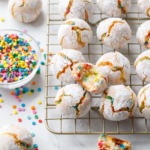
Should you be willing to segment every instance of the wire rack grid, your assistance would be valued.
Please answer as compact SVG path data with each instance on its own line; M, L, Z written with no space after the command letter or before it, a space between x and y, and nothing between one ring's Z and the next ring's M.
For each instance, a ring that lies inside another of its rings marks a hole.
M93 95L93 102L91 111L84 117L75 119L71 118L63 118L57 111L54 103L54 99L56 94L58 90L66 84L61 83L50 74L49 69L49 62L48 57L50 53L56 53L62 49L58 42L57 38L57 34L59 27L63 21L60 16L58 9L58 0L48 0L48 4L47 37L47 58L45 80L46 78L45 85L45 121L47 129L51 132L57 134L98 134L102 133L113 134L150 134L150 121L143 118L140 114L137 108L136 112L133 117L127 120L119 122L113 122L106 120L99 114L97 110L100 102L100 96ZM132 5L129 11L124 17L130 25L132 30L132 37L130 41L120 52L130 59L131 67L131 72L129 84L134 91L138 93L139 89L146 84L140 80L137 76L135 72L133 64L136 58L139 54L145 50L145 49L138 44L135 37L136 32L139 25L145 21L149 19L142 14L138 9L136 0L132 0ZM104 14L100 13L96 5L96 3L94 0L94 15L90 22L94 34L92 40L87 47L82 50L82 52L87 61L95 64L99 57L104 54L115 50L110 49L99 43L96 37L96 27L99 22L107 18Z

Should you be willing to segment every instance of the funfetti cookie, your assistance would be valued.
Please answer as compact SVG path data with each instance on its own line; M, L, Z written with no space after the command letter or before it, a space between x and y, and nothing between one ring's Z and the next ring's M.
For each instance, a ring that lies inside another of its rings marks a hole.
M91 28L88 24L88 23L83 20L75 18L67 20L60 26L58 33L58 39L61 46L65 49L70 49L81 50L79 49L83 48L89 43L92 36L92 32Z
M143 81L147 83L150 83L150 50L148 50L144 52L138 56L134 64L135 68L136 68L136 72L139 78Z
M61 81L65 82L69 82L74 81L72 76L71 72L73 65L79 62L85 62L85 60L81 52L74 50L70 49L60 50L56 55L55 54L51 60L50 64L50 68L52 75L53 75L58 79Z
M93 14L93 4L92 0L59 0L59 7L60 13L63 19L79 18L84 20L87 21L90 19Z
M143 46L148 49L150 48L150 21L146 21L140 25L137 31L137 32L136 36L137 40L141 46Z
M98 7L102 13L103 13L110 17L120 17L124 15L128 12L129 9L131 4L131 0L97 0L97 3Z
M107 88L108 80L106 76L100 71L98 67L93 65L89 63L77 63L77 64L73 66L72 74L75 81L76 81L83 87L88 91L94 94L100 94Z
M141 89L139 92L138 97L138 101L139 109L142 114L146 119L150 119L150 84L147 85L142 88Z
M122 48L127 44L131 37L131 30L129 24L124 20L120 18L108 18L110 19L106 19L99 24L97 30L97 37L100 41L100 42L106 46L117 50L117 49L121 49Z
M108 78L109 84L123 84L127 83L128 79L129 81L130 73L130 63L129 61L125 56L118 52L109 52L111 53L107 53L100 57L101 58L97 61L96 66L98 66L102 72L106 74Z
M102 134L98 139L98 150L131 150L131 143L128 141L126 141L121 139L115 138L117 137L110 136L106 134Z
M138 5L139 11L140 11L146 15L146 16L150 17L150 0L138 0Z
M81 117L85 115L90 111L91 107L91 103L92 101L90 93L89 93L79 85L77 84L69 84L71 85L67 85L60 89L57 94L55 99L56 109L60 112L63 117L70 118L76 118Z
M132 89L128 86L122 85L113 85L115 86L110 86L103 94L101 100L102 98L102 102L100 108L100 113L103 114L104 118L105 118L112 121L119 121L127 119L132 116L137 106L137 98L135 94Z
M0 129L0 150L32 150L33 148L32 143L33 145L32 135L23 127L19 125L9 125L7 126L6 126Z

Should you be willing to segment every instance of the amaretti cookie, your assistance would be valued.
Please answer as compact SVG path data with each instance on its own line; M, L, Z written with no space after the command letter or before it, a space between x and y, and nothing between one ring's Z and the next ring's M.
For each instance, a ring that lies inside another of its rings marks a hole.
M104 117L105 118L112 121L119 121L127 119L132 116L137 106L137 98L135 94L132 89L128 86L122 85L113 85L115 86L110 86L104 93L102 96L102 102L100 108L101 115L102 113Z
M150 50L148 50L144 52L138 56L134 64L135 68L136 68L136 72L138 76L141 80L145 82L150 83Z
M84 20L87 21L88 21L88 20L93 14L93 4L92 0L59 0L59 6L60 14L62 15L63 19L79 18Z
M148 49L150 48L150 21L146 21L140 25L137 32L136 37L140 45L143 46Z
M107 19L101 22L100 23L97 29L97 36L101 43L102 42L105 46L118 50L116 49L120 49L124 47L127 43L131 37L131 31L130 27L126 21L120 18L110 18L108 19Z
M149 17L150 17L150 0L138 0L138 6L140 11Z
M83 87L88 91L94 94L100 94L107 88L108 80L106 76L102 73L98 67L93 65L89 63L78 63L73 66L73 68L72 73L73 77L75 80L76 81Z
M131 150L131 143L128 141L124 141L126 140L119 139L115 137L104 134L102 134L98 139L98 150Z
M120 53L118 52L110 52L105 54L101 57L100 58L97 62L96 65L97 66L100 68L101 72L105 73L106 74L108 78L109 84L124 84L129 80L130 74L130 64L128 59Z
M67 85L60 89L57 94L55 99L56 109L61 112L62 116L68 118L74 118L81 117L87 114L91 108L91 97L90 93L89 93L79 85L77 84L69 84L71 85Z
M27 23L32 22L37 19L37 18L40 14L42 6L42 1L40 0L9 0L9 2L8 6L11 13L13 17L17 20L21 22Z
M97 3L98 7L102 13L103 13L110 17L121 17L121 16L126 14L129 9L131 4L131 0L97 0Z
M7 126L6 126L0 129L0 150L32 150L33 148L32 143L33 145L32 135L23 127L19 125L9 125Z
M150 84L147 85L140 90L138 96L138 101L139 109L142 114L146 119L150 119Z
M67 20L60 26L58 33L58 39L61 46L65 49L73 49L78 50L85 47L88 43L90 40L92 36L92 31L90 26L83 20L75 18Z
M85 60L81 52L75 50L69 49L65 49L60 51L54 56L53 57L51 60L50 64L50 68L52 75L53 75L58 79L63 82L69 82L74 81L72 76L71 72L73 65L79 62L85 62Z

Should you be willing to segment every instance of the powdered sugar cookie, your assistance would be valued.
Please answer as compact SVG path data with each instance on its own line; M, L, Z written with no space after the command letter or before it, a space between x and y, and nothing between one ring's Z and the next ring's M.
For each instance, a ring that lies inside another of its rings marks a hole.
M113 85L115 86L110 86L104 93L102 97L102 102L100 108L101 115L102 113L104 117L105 118L112 121L119 121L127 119L132 116L137 106L137 99L135 94L132 89L128 86L120 85Z
M64 49L66 50L63 50L59 52L54 56L53 57L51 60L50 67L51 72L54 76L61 81L65 82L69 82L74 81L72 76L71 72L73 65L79 62L85 62L85 60L81 52L74 50L68 49Z
M131 4L131 0L97 0L97 4L101 12L105 14L110 17L121 17L121 16L126 14L129 9Z
M147 21L145 22L139 26L136 36L137 39L140 45L143 46L148 49L150 48L150 21Z
M128 141L122 140L115 137L104 134L102 134L98 139L98 150L131 150L131 143Z
M112 84L124 84L129 80L130 74L130 64L128 59L120 53L118 52L110 52L105 54L101 57L100 58L97 62L96 65L97 66L100 68L101 72L105 73L107 75L109 83Z
M145 82L150 83L150 50L148 50L139 55L134 64L135 68L136 68L136 72L140 79Z
M88 20L93 14L93 4L92 0L59 0L59 6L60 14L62 15L63 19L79 18L84 20L87 21L88 21Z
M61 113L63 117L72 118L81 117L87 114L91 108L91 95L79 85L77 84L72 84L65 86L59 90L57 94L55 99L56 109L61 112Z
M9 2L8 6L11 13L13 17L17 20L21 22L23 22L27 23L32 22L37 19L37 18L39 15L41 11L42 5L42 1L40 0L9 0Z
M78 50L86 46L90 40L92 36L92 31L89 25L83 20L75 18L68 20L66 20L60 27L58 33L58 39L61 46L66 49L73 49Z
M131 37L131 31L130 27L126 21L120 18L110 18L108 19L107 19L101 22L100 23L97 29L97 36L98 38L102 43L103 44L108 47L115 49L119 49L124 47L127 43Z
M76 81L83 87L88 91L94 94L101 94L107 87L107 81L108 83L107 77L103 74L102 73L99 69L99 68L89 63L79 63L73 66L73 68L72 73L73 77L75 80Z
M149 17L150 17L150 0L138 0L138 6L140 11Z
M0 129L0 149L3 150L30 150L34 147L32 147L33 142L32 140L32 136L26 129L21 126L17 125L9 125Z
M139 92L138 97L138 101L139 109L142 114L146 119L150 119L150 84L146 85L145 87L141 88L141 90Z

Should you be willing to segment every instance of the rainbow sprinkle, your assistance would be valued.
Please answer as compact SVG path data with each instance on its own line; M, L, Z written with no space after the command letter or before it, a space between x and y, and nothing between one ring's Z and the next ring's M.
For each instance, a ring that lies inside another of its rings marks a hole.
M34 49L32 49L31 45L23 38L22 38L15 34L5 34L4 36L0 36L0 82L8 83L11 82L15 82L19 80L21 80L25 78L29 75L30 75L34 68L36 67L37 63L37 55Z

